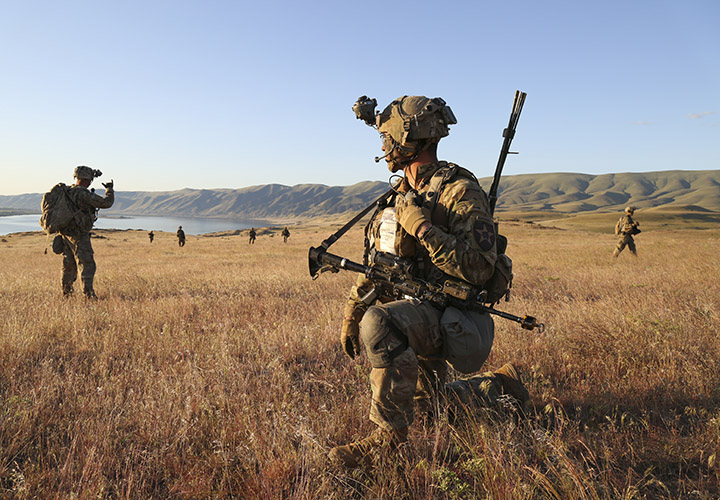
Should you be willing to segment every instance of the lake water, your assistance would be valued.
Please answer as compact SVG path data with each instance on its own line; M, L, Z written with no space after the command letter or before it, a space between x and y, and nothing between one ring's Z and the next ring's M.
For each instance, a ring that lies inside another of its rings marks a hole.
M252 220L205 218L138 216L124 217L99 217L94 227L101 229L131 229L175 232L180 224L186 234L195 235L223 231L243 229L266 226L267 222ZM40 214L30 215L0 216L0 236L15 232L42 231L39 225Z

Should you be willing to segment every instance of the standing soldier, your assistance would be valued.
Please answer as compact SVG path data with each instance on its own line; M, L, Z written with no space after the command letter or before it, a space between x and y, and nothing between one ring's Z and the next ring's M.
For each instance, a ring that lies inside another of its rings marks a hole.
M102 184L105 188L105 196L101 197L88 189L94 178L103 174L99 171L86 166L77 166L74 171L74 176L77 180L75 184L70 187L67 192L70 201L77 211L69 225L64 229L60 231L63 243L63 265L62 282L63 294L66 298L73 293L73 285L76 280L79 266L84 295L88 298L97 299L93 285L96 268L92 246L90 232L97 217L97 210L111 207L114 202L114 185L113 180Z
M154 235L153 231L150 231L148 234L149 239L150 243L152 243L154 239Z
M287 226L286 225L281 233L281 234L283 237L284 244L285 243L287 243L287 241L290 235L290 233Z
M178 239L178 243L179 247L183 247L185 245L186 239L185 234L182 228L182 226L179 226L176 235Z
M616 224L615 229L615 233L619 238L613 255L616 259L626 246L627 246L632 254L637 258L637 251L633 236L640 233L639 223L633 219L635 208L631 206L627 206L624 211L625 213L620 218Z
M353 109L357 115L380 132L386 162L391 173L402 171L404 176L395 193L375 213L366 227L365 263L377 252L386 252L415 261L413 276L428 282L442 283L448 278L462 281L478 290L494 273L497 256L496 234L487 196L471 172L454 164L437 160L438 141L449 134L449 125L457 123L453 113L442 99L419 96L404 96L389 104L382 113L373 116L375 101L362 97ZM408 426L414 422L414 405L425 412L433 408L442 394L451 401L494 403L500 394L508 394L523 404L530 398L512 364L466 380L446 384L450 341L443 341L465 329L474 332L475 345L461 354L464 374L478 371L489 355L494 337L494 324L489 314L453 307L439 308L424 300L410 298L382 303L373 299L373 283L360 274L346 304L340 338L343 351L353 359L364 345L371 366L370 379L372 394L369 417L378 427L370 436L330 450L329 459L348 467L356 467L375 450L381 448L395 449L407 440ZM367 113L359 109L363 100L372 101L373 112Z
M256 233L254 228L251 228L249 232L249 244L254 244L256 237Z

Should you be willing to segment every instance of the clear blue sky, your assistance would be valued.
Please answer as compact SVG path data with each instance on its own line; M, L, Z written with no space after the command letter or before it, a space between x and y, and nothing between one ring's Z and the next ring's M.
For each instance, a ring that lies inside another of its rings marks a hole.
M388 170L371 159L381 151L378 134L355 118L350 107L362 93L378 99L380 109L403 93L442 96L452 108L459 121L440 145L439 156L472 169L478 176L492 175L516 88L529 93L512 148L522 153L509 159L505 173L579 172L590 173L720 169L720 1L712 0L512 1L332 1L122 0L4 1L0 18L0 170L0 195L45 191L56 182L71 182L74 165L86 164L104 171L103 181L114 177L117 190L170 190L184 188L236 188L266 183L348 185L362 180L387 180Z

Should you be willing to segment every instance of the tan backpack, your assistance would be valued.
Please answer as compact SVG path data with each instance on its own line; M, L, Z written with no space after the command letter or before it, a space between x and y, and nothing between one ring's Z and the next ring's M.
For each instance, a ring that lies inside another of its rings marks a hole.
M42 214L39 222L44 231L48 234L59 233L69 225L79 210L71 200L68 193L70 188L63 183L58 183L48 192L43 195L42 204Z
M621 232L623 228L624 224L624 217L625 216L621 217L620 218L616 224L615 229L615 235L619 235Z

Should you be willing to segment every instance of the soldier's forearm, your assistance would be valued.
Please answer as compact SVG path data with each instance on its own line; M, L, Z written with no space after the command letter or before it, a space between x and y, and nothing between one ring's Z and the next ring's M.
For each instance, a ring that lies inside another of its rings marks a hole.
M106 196L102 197L98 195L93 194L88 200L88 204L94 208L104 209L109 208L114 204L114 193L111 189L106 191Z

